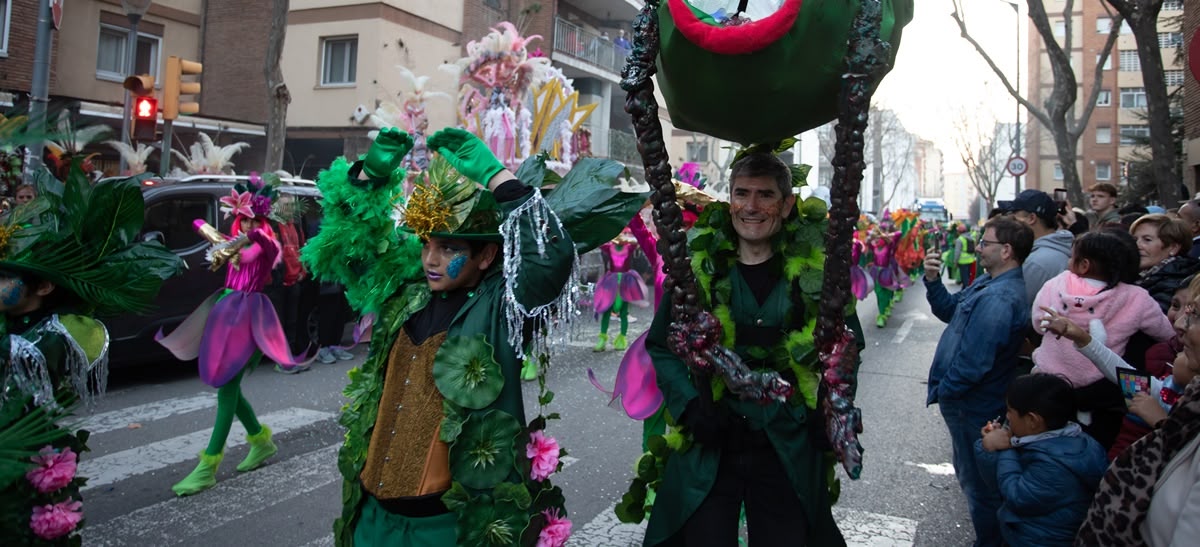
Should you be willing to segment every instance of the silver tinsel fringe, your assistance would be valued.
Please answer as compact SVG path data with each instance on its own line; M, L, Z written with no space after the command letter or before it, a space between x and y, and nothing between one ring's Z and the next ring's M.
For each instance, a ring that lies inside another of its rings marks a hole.
M55 405L54 396L55 387L52 381L45 356L36 344L40 341L40 336L32 341L16 335L9 335L10 345L9 366L4 374L2 388L0 392L0 404L16 392L23 396L32 396L36 406L47 404ZM106 392L108 372L109 333L102 325L104 340L102 351L96 360L89 361L85 351L68 331L55 313L41 327L43 333L60 334L67 345L64 352L65 380L87 408L92 409L97 399Z
M517 352L519 358L524 359L528 355L550 355L552 346L566 344L570 337L570 327L575 314L579 295L578 280L580 267L578 254L572 249L572 264L570 276L558 296L550 302L528 309L517 299L516 292L519 286L519 274L523 265L521 243L521 228L527 226L537 246L538 255L544 257L546 240L553 237L569 237L558 218L545 201L539 189L534 188L534 195L510 214L500 227L500 232L503 238L503 271L505 276L504 313L509 331L509 343ZM528 348L524 343L524 326L532 323L534 330Z

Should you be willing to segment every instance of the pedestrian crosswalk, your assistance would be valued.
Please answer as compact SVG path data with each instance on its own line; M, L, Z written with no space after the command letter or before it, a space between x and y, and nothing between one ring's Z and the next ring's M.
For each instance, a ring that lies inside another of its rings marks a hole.
M169 491L170 485L188 472L207 443L216 402L213 392L190 393L111 409L82 419L81 426L92 432L93 444L104 448L83 455L78 472L90 479L83 492L87 524L83 530L84 545L111 546L140 545L166 546L227 544L332 547L332 521L340 513L342 483L336 460L341 438L336 422L339 402L287 398L286 405L262 405L269 410L259 416L263 423L270 425L284 450L266 466L249 473L235 473L232 466L244 455L245 433L236 421L228 440L225 466L214 488L191 497L177 498ZM619 523L611 509L627 481L623 471L605 493L607 506L594 507L591 514L573 513L574 533L568 544L572 547L629 546L640 545L645 526ZM851 546L913 546L917 523L913 520L838 508L836 515ZM596 461L567 456L559 483L569 492L590 491L590 487L572 487L571 481L594 480L583 476L601 466L627 468L626 460ZM336 381L331 370L329 383L341 383L340 373Z

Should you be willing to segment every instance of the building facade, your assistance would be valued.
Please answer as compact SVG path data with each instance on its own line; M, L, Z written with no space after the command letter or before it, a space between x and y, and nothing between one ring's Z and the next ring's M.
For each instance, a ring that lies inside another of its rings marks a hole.
M1149 136L1149 128L1145 118L1146 94L1135 39L1127 24L1121 26L1117 40L1104 65L1096 66L1112 25L1112 19L1102 2L1075 2L1070 17L1070 45L1065 44L1068 29L1067 20L1063 15L1065 0L1046 0L1044 4L1057 40L1069 52L1079 86L1074 115L1080 115L1093 90L1098 68L1100 72L1099 88L1094 109L1078 142L1077 166L1083 191L1096 183L1110 183L1122 187L1126 184L1126 164L1130 161L1140 140ZM1057 155L1052 134L1034 118L1028 117L1025 150L1030 166L1024 187L1049 191L1062 185L1064 177ZM1173 20L1183 14L1184 0L1164 0L1158 24L1158 39L1162 54L1168 94L1184 85L1186 66L1175 62L1175 52L1184 37ZM1036 104L1042 104L1053 88L1054 81L1042 37L1030 22L1027 96Z
M1185 70L1184 99L1184 120L1185 126L1184 149L1184 182L1193 196L1200 190L1200 83L1197 79L1200 75L1200 54L1194 57L1190 54L1200 48L1200 42L1197 38L1197 34L1200 30L1200 6L1193 2L1184 6L1183 22L1181 27L1182 33L1189 46L1185 51L1186 59L1185 64L1189 69Z

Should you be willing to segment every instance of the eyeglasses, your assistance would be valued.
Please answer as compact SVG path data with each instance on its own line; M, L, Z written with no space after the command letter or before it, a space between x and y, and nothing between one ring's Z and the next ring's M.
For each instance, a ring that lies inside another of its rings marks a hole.
M983 248L989 245L1002 245L1003 243L998 241L994 241L981 238L979 241L978 246L979 248Z

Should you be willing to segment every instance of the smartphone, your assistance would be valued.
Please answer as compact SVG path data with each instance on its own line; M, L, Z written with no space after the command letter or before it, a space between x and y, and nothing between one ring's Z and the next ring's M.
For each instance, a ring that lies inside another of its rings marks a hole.
M1060 214L1065 214L1067 207L1067 190L1063 188L1056 188L1053 192L1053 198L1057 205Z

